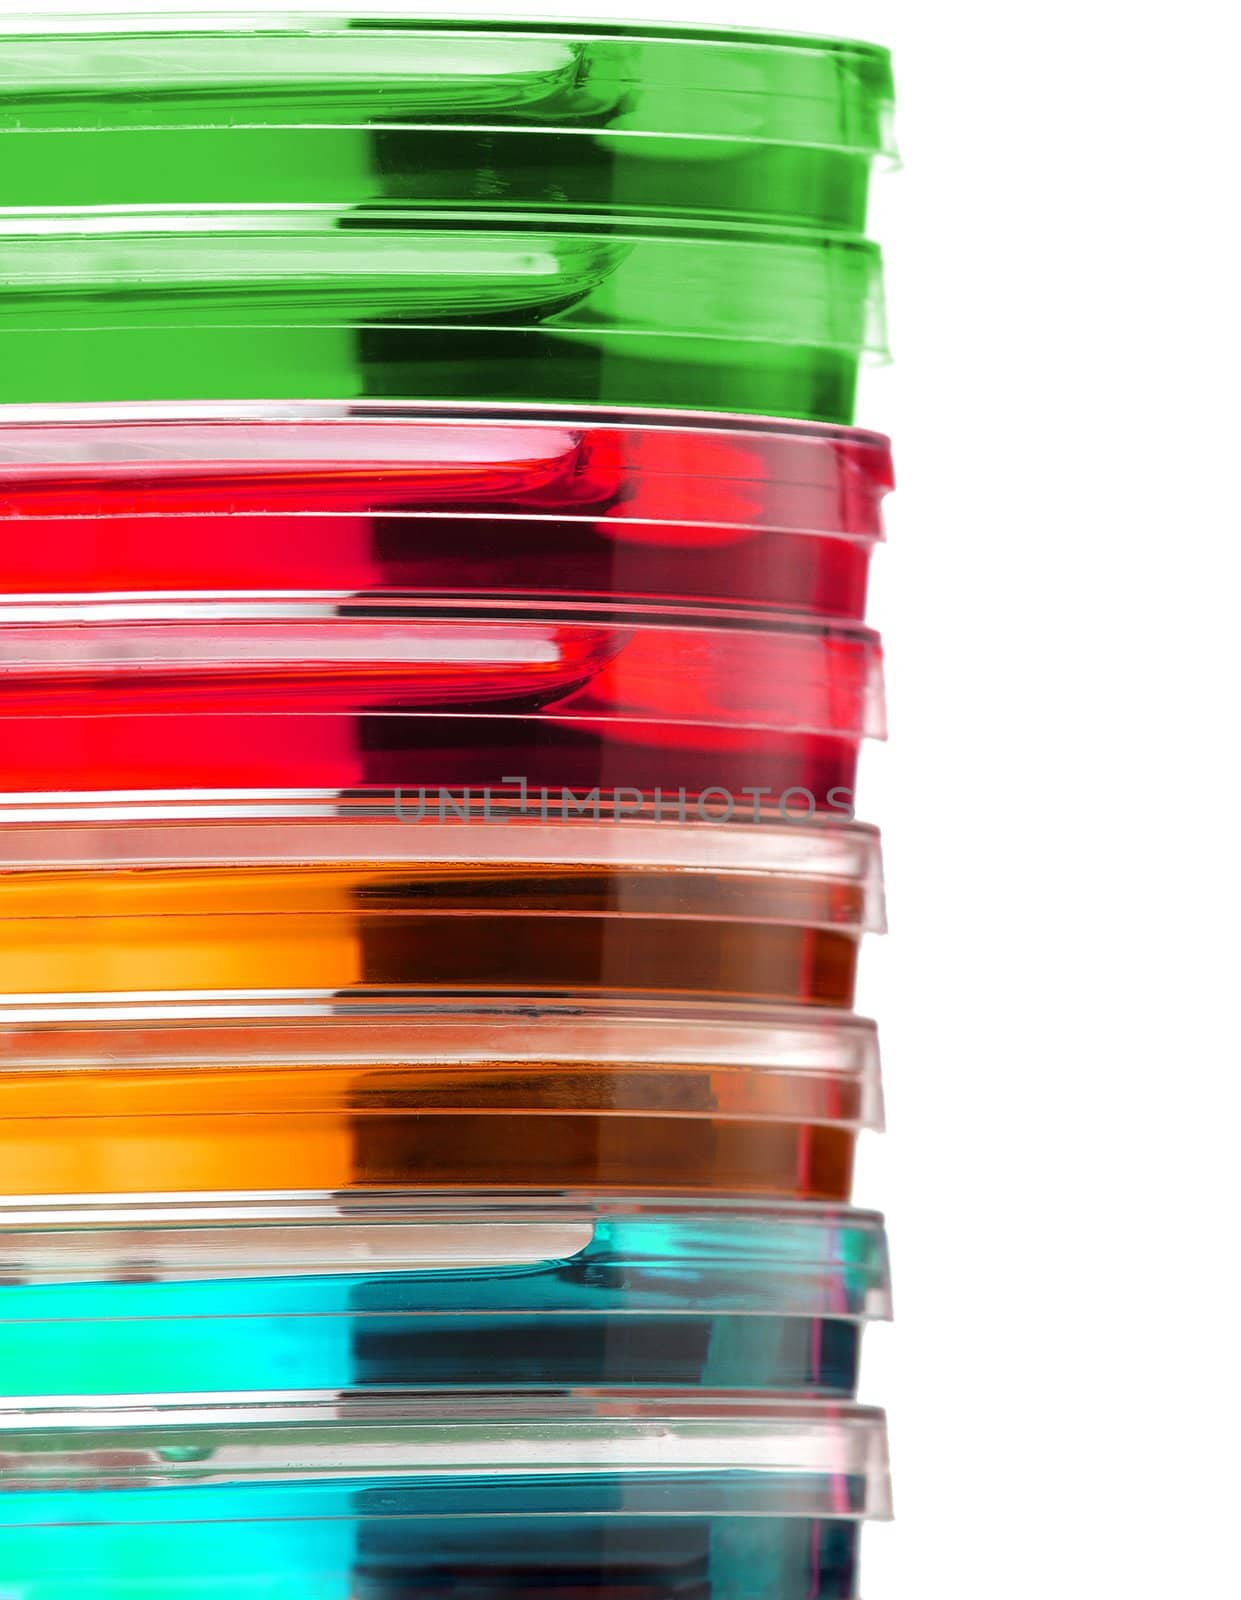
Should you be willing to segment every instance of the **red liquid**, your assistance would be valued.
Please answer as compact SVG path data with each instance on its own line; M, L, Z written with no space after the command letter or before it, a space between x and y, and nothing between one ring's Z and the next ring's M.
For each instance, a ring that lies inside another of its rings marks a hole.
M442 802L438 791L488 788L513 792L505 777L525 778L531 791L547 787L552 816L563 815L562 789L581 795L631 788L648 797L661 790L667 819L676 821L679 788L692 798L710 788L726 788L737 803L736 820L746 821L749 787L767 790L761 804L770 810L787 790L800 786L815 796L818 813L847 814L856 776L857 742L839 737L695 728L673 730L625 720L591 728L531 717L485 717L236 713L232 715L30 717L0 721L0 788L15 793L64 790L357 788L368 785L402 788L411 811L425 802L432 817ZM803 797L788 797L789 814L799 817L810 808ZM714 814L724 802L710 796L704 803ZM531 792L528 807L536 811L541 797Z
M555 420L369 419L342 417L296 421L8 424L0 432L0 592L63 593L263 589L533 596L738 603L842 618L863 616L870 549L882 533L881 502L892 481L887 441L855 430L764 425L656 427Z

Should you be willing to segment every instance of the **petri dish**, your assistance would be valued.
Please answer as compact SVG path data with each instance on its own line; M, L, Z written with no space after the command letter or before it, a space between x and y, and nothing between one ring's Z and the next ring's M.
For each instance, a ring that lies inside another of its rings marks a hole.
M0 589L11 595L353 592L359 601L402 595L577 599L646 605L671 602L860 620L864 614L868 571L893 473L888 440L867 432L737 417L455 407L290 405L225 408L180 415L155 407L10 408L0 423Z
M872 1214L822 1206L630 1199L504 1199L490 1192L449 1201L412 1193L335 1198L330 1192L312 1196L113 1204L74 1202L0 1206L0 1357L8 1396L281 1393L304 1390L555 1391L567 1388L794 1390L837 1398L854 1397L864 1323L890 1315L890 1290L883 1222Z

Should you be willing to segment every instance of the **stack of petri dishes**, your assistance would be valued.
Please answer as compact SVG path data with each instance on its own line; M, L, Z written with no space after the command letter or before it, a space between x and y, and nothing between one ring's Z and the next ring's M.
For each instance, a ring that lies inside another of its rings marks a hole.
M883 733L880 641L864 622L869 563L892 475L887 440L852 427L858 366L883 351L879 256L864 234L870 174L890 156L890 63L879 47L758 33L303 15L6 20L0 47L0 1524L3 1600L852 1600L861 1522L889 1512L883 1413L856 1403L861 1328L891 1309L883 1220L850 1206L855 1141L882 1116L875 1026L852 1012L859 944L884 918L877 834L852 818L860 742Z

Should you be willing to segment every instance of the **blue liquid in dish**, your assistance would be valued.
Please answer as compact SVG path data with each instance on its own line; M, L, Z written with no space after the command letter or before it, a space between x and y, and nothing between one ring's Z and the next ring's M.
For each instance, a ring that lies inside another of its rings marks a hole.
M856 1592L857 1523L847 1519L778 1514L781 1498L792 1486L776 1474L643 1474L639 1484L621 1474L564 1475L514 1482L483 1475L386 1483L115 1489L27 1493L9 1499L5 1511L36 1525L0 1526L0 1564L7 1600L349 1600L501 1600L564 1596L577 1600L849 1600Z
M188 1281L21 1283L0 1288L0 1369L10 1396L481 1386L502 1388L626 1386L809 1389L848 1398L856 1388L860 1333L857 1317L873 1270L873 1235L836 1228L832 1248L856 1249L857 1265L835 1263L829 1279L806 1258L807 1229L783 1230L768 1221L634 1217L597 1219L589 1246L566 1259L502 1266L297 1276L214 1277Z

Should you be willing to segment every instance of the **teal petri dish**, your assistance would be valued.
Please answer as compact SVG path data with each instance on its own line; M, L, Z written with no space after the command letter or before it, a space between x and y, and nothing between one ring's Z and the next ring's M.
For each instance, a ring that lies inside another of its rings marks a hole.
M584 212L859 230L864 226L871 169L893 158L891 60L883 48L855 42L758 32L589 23L441 21L418 17L336 17L277 12L260 20L231 16L58 19L7 19L0 32L0 206L74 207L301 203L454 205L472 209L532 208L562 215Z
M862 1328L891 1314L888 1262L882 1219L871 1213L807 1204L474 1195L456 1200L432 1194L359 1195L347 1202L325 1195L254 1197L245 1205L216 1198L74 1205L63 1202L0 1206L0 1363L8 1396L281 1393L305 1390L558 1392L574 1387L640 1392L663 1388L799 1391L842 1400L856 1396Z
M213 1406L153 1394L139 1407L39 1406L1 1411L0 1569L13 1600L238 1600L399 1600L415 1593L505 1597L569 1593L591 1600L625 1600L682 1593L709 1600L850 1600L857 1594L857 1545L861 1524L890 1515L884 1418L872 1409L786 1397L748 1403L672 1391L636 1401L581 1391L550 1397L352 1399L317 1395L279 1403L242 1395Z
M813 231L737 229L714 224L619 221L601 213L572 219L392 205L361 210L329 205L204 208L181 206L103 214L29 209L0 212L0 403L395 399L646 407L770 415L841 424L852 423L859 365L886 355L879 249L854 235Z

